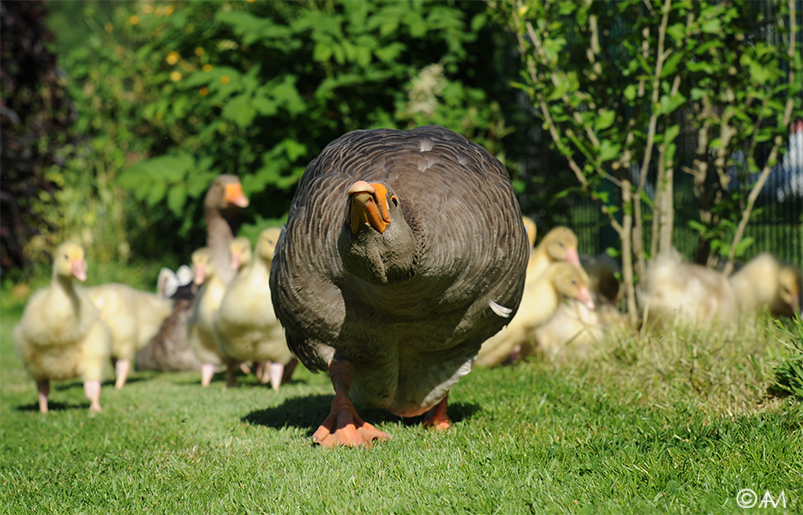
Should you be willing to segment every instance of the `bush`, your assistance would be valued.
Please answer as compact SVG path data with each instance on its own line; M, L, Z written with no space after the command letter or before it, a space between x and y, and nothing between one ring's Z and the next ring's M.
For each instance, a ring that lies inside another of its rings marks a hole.
M246 213L257 227L283 219L294 188L307 163L328 143L349 130L377 127L407 128L436 122L465 135L503 158L500 139L508 133L498 104L492 100L496 81L493 74L483 73L491 67L492 51L483 3L449 4L418 1L404 4L386 3L193 2L120 4L112 21L90 38L88 45L71 52L66 66L72 80L71 92L77 102L79 131L93 136L93 148L106 154L101 161L113 163L110 175L137 200L131 212L130 237L135 251L146 253L168 248L184 253L203 242L200 198L213 177L221 173L239 174L253 205Z

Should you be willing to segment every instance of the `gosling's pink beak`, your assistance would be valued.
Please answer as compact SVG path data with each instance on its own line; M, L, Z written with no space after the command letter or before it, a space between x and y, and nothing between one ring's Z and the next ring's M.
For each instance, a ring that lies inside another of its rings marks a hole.
M86 270L86 262L83 260L73 260L71 267L71 272L75 278L82 282L87 279Z
M581 267L579 256L577 249L566 249L566 261L579 267Z
M205 277L205 265L194 265L193 270L195 275L193 280L196 285L200 285L204 283Z
M236 270L239 268L241 261L241 257L239 252L236 252L231 254L230 270Z
M595 309L595 304L591 295L589 288L583 286L579 288L578 299L582 302L591 310Z

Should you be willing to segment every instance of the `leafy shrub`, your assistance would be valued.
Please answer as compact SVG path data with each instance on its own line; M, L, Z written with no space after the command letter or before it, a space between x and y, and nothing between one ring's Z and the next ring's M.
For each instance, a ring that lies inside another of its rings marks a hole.
M435 123L447 126L503 157L500 139L510 132L492 95L497 82L489 70L493 53L489 38L479 39L486 19L483 3L451 4L418 1L410 3L193 2L120 4L111 23L95 31L87 46L72 53L67 65L79 110L79 129L94 136L95 148L109 150L121 186L131 193L140 212L132 211L132 245L141 252L172 245L175 252L203 242L199 199L215 174L230 173L241 175L245 192L253 201L247 213L259 225L282 219L288 208L292 192L307 163L330 141L351 130L376 127L406 127Z

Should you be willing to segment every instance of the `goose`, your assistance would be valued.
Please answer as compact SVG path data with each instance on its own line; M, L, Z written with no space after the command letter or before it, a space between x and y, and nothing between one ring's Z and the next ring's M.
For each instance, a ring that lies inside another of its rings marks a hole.
M48 413L48 400L51 379L56 381L80 378L84 381L84 392L90 403L89 412L101 411L100 394L103 365L109 360L111 344L109 330L100 318L100 313L84 291L73 283L74 279L82 282L87 279L83 248L73 243L65 243L59 246L54 258L53 273L50 285L37 291L28 302L20 322L13 328L13 337L16 348L28 372L37 383L39 408L42 413Z
M172 304L169 300L152 293L141 291L122 283L109 283L86 288L87 295L99 310L101 319L110 328L111 340L111 357L114 363L116 379L115 388L120 389L125 385L132 361L139 350L146 346L153 336L157 334L164 320L168 318L172 311Z
M566 261L577 266L581 266L577 249L578 245L578 240L576 235L570 228L562 226L558 226L549 231L544 237L542 241L534 248L530 254L527 270L527 283L536 280L545 269L552 263L560 261Z
M589 288L589 278L582 268L567 262L557 262L549 265L537 279L528 283L525 287L518 313L508 326L484 342L475 363L479 366L491 367L499 365L508 360L516 358L510 356L515 347L528 344L536 328L548 322L560 307L562 298L576 299L593 311L594 305Z
M202 285L198 295L195 300L192 313L187 322L187 335L190 346L201 362L202 386L206 387L210 384L216 367L223 364L223 359L219 351L214 331L214 316L225 293L226 286L217 274L218 268L210 248L203 248L195 251L192 255L192 260L195 285Z
M197 293L198 288L194 281L194 274L188 265L181 265L175 273L165 268L161 270L158 285L158 291L161 296L169 299L172 304L172 310L169 316L162 324L158 332L136 356L136 370L180 371L199 370L202 366L189 343L187 336L187 321L192 312L194 299Z
M535 329L535 349L551 359L567 349L567 345L572 345L569 350L572 355L583 357L587 355L591 349L603 341L610 330L617 326L622 325L625 321L617 306L622 294L621 284L616 275L619 270L618 264L606 255L594 256L580 255L580 261L589 278L589 287L595 307L592 311L583 303L574 299L568 299L560 305L549 321Z
M211 252L216 264L216 273L219 280L227 285L235 275L230 266L229 245L236 235L238 226L238 216L241 209L249 206L249 201L243 192L241 183L238 177L233 175L224 174L217 177L210 186L204 200L204 209L207 226L207 247Z
M255 249L255 258L247 274L238 277L228 286L215 315L215 332L220 350L228 369L228 384L235 385L234 371L239 362L252 361L261 364L260 371L268 372L256 374L262 383L268 378L274 390L279 390L284 372L284 367L294 359L287 346L282 328L274 313L268 281L275 248L280 232L280 228L267 228L260 233Z
M325 447L345 445L370 447L374 439L384 440L390 436L361 419L353 405L384 409L404 417L424 416L423 425L442 431L451 425L447 412L448 392L469 371L483 341L500 330L515 315L522 294L528 251L527 237L508 174L502 164L481 147L444 127L428 126L406 131L384 129L352 131L332 142L307 167L299 183L271 266L270 287L277 317L284 327L289 350L311 371L328 371L335 391L329 415L313 435L313 441Z
M773 316L787 316L794 317L796 313L800 313L802 284L801 273L793 266L783 263L770 253L761 253L750 261L730 278L730 282L734 289L738 298L742 313L756 313L768 307Z
M247 237L240 236L233 239L229 246L231 259L230 268L237 273L238 278L247 274L250 268L252 261L252 253L251 244Z
M738 322L740 309L736 293L730 281L720 272L692 263L685 262L674 248L660 253L648 263L643 286L640 291L639 298L640 311L648 313L648 324L658 326L677 320L692 325L702 323L711 326L722 328Z

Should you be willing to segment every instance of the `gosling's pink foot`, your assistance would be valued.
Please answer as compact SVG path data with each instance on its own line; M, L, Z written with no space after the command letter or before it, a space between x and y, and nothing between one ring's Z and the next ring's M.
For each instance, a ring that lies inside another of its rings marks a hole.
M126 383L127 379L130 369L130 360L126 359L118 359L115 364L115 373L116 377L115 388L120 390Z
M201 365L202 381L202 386L207 387L210 385L212 378L214 374L215 365L211 363L204 363Z
M41 413L48 413L48 398L50 390L50 381L46 379L47 380L39 381L37 383L39 408Z
M101 386L99 380L84 381L84 389L85 395L90 401L90 406L89 410L92 415L103 410L102 409L99 400L100 396Z

